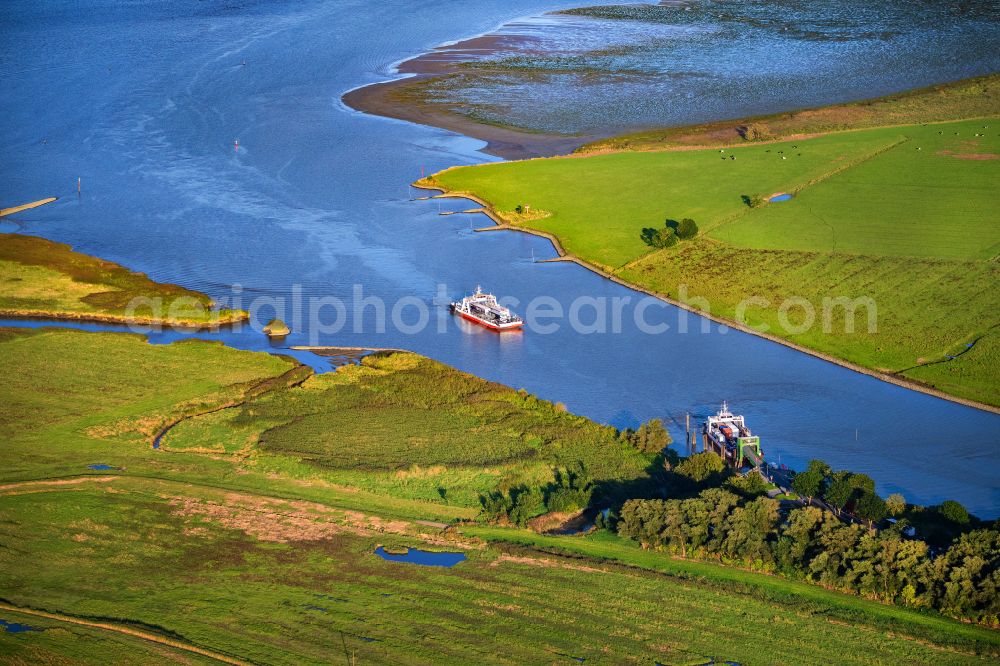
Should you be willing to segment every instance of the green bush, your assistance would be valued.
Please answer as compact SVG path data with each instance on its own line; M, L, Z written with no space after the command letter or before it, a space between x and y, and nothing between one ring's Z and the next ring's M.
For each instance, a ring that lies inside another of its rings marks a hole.
M686 240L696 237L699 231L697 224L692 218L685 218L678 222L675 231L678 238L682 240Z
M894 493L889 495L886 501L887 510L890 516L901 516L906 509L906 502L904 497L898 493Z
M752 471L745 475L737 475L728 479L724 485L725 488L745 498L750 499L761 496L766 495L768 488L768 483L758 472Z
M938 511L945 518L957 524L968 524L970 520L969 514L965 507L956 501L948 500L941 504Z
M750 123L738 128L738 132L744 140L749 142L764 141L772 138L772 134L767 125L760 123Z
M584 509L589 505L593 491L593 485L582 470L578 474L568 470L555 470L555 482L551 484L542 491L545 509L549 511L560 512L570 512Z
M671 247L678 242L678 238L673 227L667 226L660 229L646 227L642 230L641 237L644 243L652 247L660 249Z
M674 230L669 228L664 228L656 231L653 237L652 247L663 248L668 248L673 246L678 242L678 238Z
M857 502L856 513L859 517L867 521L871 525L879 522L886 518L888 514L888 510L885 501L875 493L869 492L864 492Z
M676 469L677 474L687 478L696 483L701 483L713 479L723 479L728 468L722 458L713 452L707 451L692 455L679 464Z
M827 479L831 472L829 465L819 460L810 460L807 470L797 473L792 480L792 489L800 495L810 500L814 497L819 496L822 492L826 484Z
M622 432L622 438L631 445L641 452L653 454L659 453L673 441L660 419L651 419L634 431L630 429Z
M886 602L934 609L953 617L994 625L1000 613L1000 580L996 575L1000 545L1000 531L985 528L960 535L948 548L936 553L923 540L904 538L900 530L892 529L879 532L840 520L832 513L813 506L793 509L784 518L778 512L778 502L767 498L744 499L721 488L709 488L693 498L668 500L637 499L624 502L616 528L620 536L686 557L721 559L744 566L775 571L832 589L855 593ZM866 489L858 500L858 514L874 523L885 516L885 502Z

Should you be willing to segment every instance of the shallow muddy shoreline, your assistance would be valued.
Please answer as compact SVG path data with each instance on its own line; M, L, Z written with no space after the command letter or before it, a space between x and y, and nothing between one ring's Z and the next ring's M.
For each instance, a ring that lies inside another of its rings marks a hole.
M565 261L574 263L626 288L642 293L719 324L781 345L864 375L904 388L969 407L1000 415L1000 407L952 395L910 379L878 371L826 353L753 328L732 320L699 310L685 303L624 280L601 267L568 253L555 235L544 231L509 224L502 219L488 202L468 193L450 192L439 186L429 185L418 181L412 185L417 188L441 193L434 198L457 198L469 200L481 206L482 210L496 225L496 229L522 232L550 240L559 257L548 261Z
M402 93L424 81L434 78L437 74L416 74L408 77L368 85L349 91L342 96L343 103L354 110L373 115L402 120L443 129L486 142L483 152L506 159L521 159L535 157L547 157L573 152L582 145L603 138L598 136L569 136L519 131L514 129L480 123L457 113L453 113L424 102L405 103L393 98L396 94Z
M584 144L608 137L600 135L571 136L518 130L514 128L482 123L438 105L417 99L420 94L414 94L412 101L399 99L426 82L460 72L461 64L465 59L486 53L495 53L502 47L516 43L520 46L531 44L531 38L524 35L489 33L437 47L400 63L394 70L401 78L360 86L343 94L341 100L345 105L360 112L407 121L452 131L488 143L483 152L507 159L517 159L558 155L572 152Z

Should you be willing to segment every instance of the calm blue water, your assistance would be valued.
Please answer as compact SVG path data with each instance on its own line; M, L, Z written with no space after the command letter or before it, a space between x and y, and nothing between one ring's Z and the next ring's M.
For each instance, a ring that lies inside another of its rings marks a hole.
M21 633L37 631L42 631L42 629L20 623L10 622L0 619L0 626L6 633Z
M563 402L573 411L621 427L662 416L680 441L685 411L702 418L726 398L762 438L769 459L797 466L818 455L835 466L872 474L883 493L900 491L917 503L956 498L980 515L1000 515L1000 417L891 386L753 337L711 326L681 335L673 308L650 310L673 325L665 335L646 335L625 316L623 332L582 334L563 326L557 333L501 336L457 326L438 299L438 283L452 299L481 284L526 303L540 294L554 297L565 309L578 297L640 297L572 264L531 262L555 255L547 242L524 234L470 232L488 221L478 216L439 216L438 211L466 209L467 202L410 201L407 183L432 170L490 159L476 151L482 144L447 132L358 114L338 102L343 91L390 75L392 64L438 44L492 29L514 17L560 7L559 2L482 0L420 3L220 2L130 3L6 2L0 32L0 83L2 90L0 201L21 202L57 194L61 201L0 223L0 230L43 235L169 281L224 297L237 282L247 297L290 298L296 284L305 298L333 295L350 301L355 285L390 302L411 295L432 306L445 326L409 335L390 325L380 334L372 316L337 333L320 335L306 320L283 342L409 348L478 375ZM264 336L247 331L220 335L241 348L273 349ZM951 58L929 40L926 58ZM295 354L313 365L330 368L326 360ZM157 342L184 336L173 333L157 336ZM82 178L82 197L75 196L76 178Z
M385 560L396 562L403 562L426 566L451 567L466 559L465 554L460 552L440 552L426 551L414 548L410 548L405 554L390 553L380 546L375 550L375 554Z
M993 72L1000 68L1000 4L995 0L969 0L960 4L893 0L865 3L840 0L694 0L604 9L584 15L550 14L513 22L499 31L507 38L499 53L472 53L472 60L501 61L504 68L458 86L438 89L437 98L474 108L477 117L552 132L606 135L653 126L675 125L762 114L871 97L940 82Z
M793 198L791 194L782 194L774 196L769 199L770 202L778 202L787 201Z

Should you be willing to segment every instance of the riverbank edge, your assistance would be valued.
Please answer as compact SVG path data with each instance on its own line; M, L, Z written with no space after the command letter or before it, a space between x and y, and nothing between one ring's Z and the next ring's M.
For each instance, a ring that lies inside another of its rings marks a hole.
M115 312L83 311L56 308L51 310L36 308L0 307L0 318L63 322L151 327L155 326L196 331L214 331L223 327L251 322L249 312L242 310L224 309L214 310L216 303L207 294L174 284L154 281L145 274L137 272L118 263L90 254L79 252L68 243L41 236L12 233L2 233L0 238L17 242L42 245L46 251L57 250L69 253L73 262L97 262L102 270L133 278L141 278L153 287L161 290L175 288L186 292L186 296L197 299L206 315L205 319L178 318L121 314ZM24 265L35 265L21 261L21 255L17 254L13 256L7 256L2 260ZM54 270L69 275L62 267L48 266ZM27 206L41 205L48 200L43 200ZM98 287L102 284L93 284Z
M289 346L288 349L298 351L322 352L324 351L335 352L339 351L356 352L369 351L375 353L383 352L386 353L401 353L421 355L414 351L400 348L361 346L363 347L334 345L330 346L298 345Z
M558 258L547 261L564 261L574 263L624 287L640 292L724 326L773 342L858 373L901 387L965 406L1000 415L1000 407L953 395L917 381L897 375L882 372L756 329L733 320L699 310L683 302L641 286L629 282L601 267L567 252L556 235L536 229L506 223L491 204L473 194L448 190L439 184L431 185L417 180L411 185L422 190L440 192L432 198L456 198L469 200L481 206L482 210L496 225L496 229L522 232L549 240L558 254Z
M194 331L214 331L226 326L246 323L250 321L249 314L242 311L232 316L222 317L214 321L176 320L148 317L132 317L124 315L93 313L76 313L67 311L51 312L0 308L0 318L12 319L95 324L106 324L148 327L157 326Z

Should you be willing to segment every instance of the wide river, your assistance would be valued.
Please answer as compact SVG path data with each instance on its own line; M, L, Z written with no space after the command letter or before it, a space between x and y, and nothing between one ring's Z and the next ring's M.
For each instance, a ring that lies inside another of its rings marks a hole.
M769 459L796 466L814 457L875 477L882 493L901 491L911 501L931 503L954 497L985 518L1000 515L1000 416L899 388L748 335L692 323L683 334L673 308L650 308L651 317L672 323L666 334L642 332L627 308L620 332L584 333L564 323L556 332L500 336L459 326L448 317L437 288L453 299L481 283L524 304L539 296L551 296L567 309L579 297L641 300L639 295L572 264L532 262L555 255L547 241L519 233L472 233L488 222L479 215L438 216L439 211L467 208L467 202L410 201L407 183L432 170L485 161L478 142L439 130L359 114L339 103L343 91L389 77L394 63L438 44L494 29L505 21L572 4L513 0L405 2L205 2L139 3L6 1L0 22L2 99L0 197L4 205L59 195L60 201L0 223L0 230L42 235L166 280L225 298L237 282L245 299L336 296L349 304L356 285L389 305L412 296L430 308L432 325L410 334L389 322L380 334L374 314L333 334L304 318L287 343L399 347L414 350L472 373L563 402L574 412L622 427L662 416L680 441L685 413L704 418L727 399L761 437ZM248 331L223 336L242 347L267 347L259 334ZM961 72L961 61L937 54L960 69L940 69L942 78ZM330 306L319 321L331 323L338 311ZM417 318L412 303L404 325ZM936 41L925 44L933 60Z

